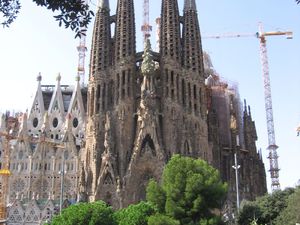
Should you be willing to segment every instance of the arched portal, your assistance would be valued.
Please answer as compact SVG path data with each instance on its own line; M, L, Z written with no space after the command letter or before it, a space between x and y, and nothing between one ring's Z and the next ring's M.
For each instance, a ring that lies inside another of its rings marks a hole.
M141 155L142 155L148 152L152 152L150 153L154 156L156 156L155 146L153 141L150 135L148 133L143 140L141 147Z

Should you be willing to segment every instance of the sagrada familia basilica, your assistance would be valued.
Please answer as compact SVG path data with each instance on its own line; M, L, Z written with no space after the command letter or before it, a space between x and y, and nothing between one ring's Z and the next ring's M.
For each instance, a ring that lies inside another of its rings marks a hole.
M108 0L100 0L95 18L90 60L90 68L88 86L82 86L78 76L73 85L61 85L61 75L57 76L56 85L42 85L42 75L37 76L37 87L30 111L13 115L6 113L1 116L0 131L11 131L12 140L8 143L4 136L0 137L1 167L5 161L4 147L10 144L9 165L10 174L8 187L9 195L8 224L39 224L50 219L62 207L81 201L90 201L103 200L115 208L121 208L145 199L145 190L150 177L159 181L164 167L172 155L177 154L203 159L219 170L223 181L227 182L229 186L228 197L226 203L227 209L235 207L236 201L236 189L234 163L234 154L237 154L240 166L239 175L240 198L251 200L267 192L265 169L261 154L256 147L257 134L250 107L241 103L237 86L221 79L213 67L209 55L202 51L200 30L195 0L184 0L183 15L179 13L177 0L162 0L161 10L159 51L153 51L149 39L145 40L143 52L136 52L136 32L133 0L118 0L116 13L112 15ZM0 192L5 186L1 180Z

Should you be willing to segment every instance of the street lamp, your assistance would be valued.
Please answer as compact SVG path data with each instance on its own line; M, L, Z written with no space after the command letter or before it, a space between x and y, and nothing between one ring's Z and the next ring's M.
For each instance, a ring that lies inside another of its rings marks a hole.
M237 160L237 153L235 153L234 156L235 163L232 167L234 170L235 168L236 184L236 196L237 200L236 198L237 204L236 202L237 206L237 211L239 214L239 207L240 209L239 200L239 181L238 174L238 170L240 167L240 165L238 165Z

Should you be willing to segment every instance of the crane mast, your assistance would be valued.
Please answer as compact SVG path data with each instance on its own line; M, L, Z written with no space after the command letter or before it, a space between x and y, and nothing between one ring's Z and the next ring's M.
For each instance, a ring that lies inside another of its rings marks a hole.
M259 30L256 34L250 33L235 33L215 35L205 36L202 38L217 38L215 39L224 38L252 37L258 38L260 42L260 54L262 67L264 87L265 108L266 114L267 127L268 141L268 145L267 150L269 150L269 153L268 157L270 165L270 169L269 169L271 180L271 185L272 191L278 190L280 189L279 174L278 156L277 152L278 146L276 145L274 123L272 102L271 89L269 70L268 57L267 53L266 38L268 36L281 36L283 35L287 37L287 39L292 39L293 32L289 31L276 31L264 32L262 23L259 23Z
M144 0L143 5L143 25L141 26L141 30L143 33L144 41L145 41L151 36L150 33L152 30L152 26L150 25L149 18L149 0Z
M264 32L262 23L259 23L259 31L257 35L260 41L260 54L262 67L264 87L265 106L266 114L267 127L268 139L268 145L267 149L269 150L269 157L268 155L270 166L269 170L271 179L271 185L272 191L278 190L280 189L279 174L278 156L277 152L278 146L276 145L275 136L274 122L273 113L272 101L271 88L269 72L268 58L267 51L266 40L266 36L277 35L288 35L288 38L291 38L291 32Z
M86 46L86 32L85 28L81 28L81 33L80 37L79 46L77 46L78 56L79 56L78 63L77 74L81 81L81 85L82 87L84 86L85 76L85 58L87 49ZM87 1L88 0L85 0L84 3L84 4L88 4Z
M86 36L85 31L84 31L80 38L79 46L77 47L79 59L78 62L78 67L77 71L78 77L79 77L81 81L81 85L82 87L84 86L85 74L85 58L87 49L86 46Z

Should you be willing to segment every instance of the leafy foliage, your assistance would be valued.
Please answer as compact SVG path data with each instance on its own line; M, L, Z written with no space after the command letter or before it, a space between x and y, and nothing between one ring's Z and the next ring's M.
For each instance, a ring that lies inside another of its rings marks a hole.
M93 225L117 225L117 224L114 219L113 214L113 210L112 208L108 206L102 201L97 201L99 202L89 203L81 203L74 205L71 206L63 210L61 215L55 216L52 221L50 225L88 225L86 224Z
M140 203L133 205L131 205L126 208L120 210L116 212L114 216L119 225L147 225L148 218L152 215L155 214L155 210L154 206L149 203L145 202L140 202Z
M287 206L277 218L275 224L278 225L283 225L281 224L290 225L295 225L296 223L300 223L300 187L298 187L293 194L290 195L287 201Z
M199 225L217 225L217 224L219 225L224 224L221 219L222 218L215 216L217 217L215 217L208 219L201 219Z
M155 181L151 181L147 189L147 200L152 203L162 212L176 220L179 220L181 224L194 224L198 223L202 220L207 222L211 219L217 221L216 217L212 212L213 209L220 208L227 191L227 185L222 183L220 176L218 171L209 165L206 161L192 158L175 155L168 163L164 169L161 188ZM214 223L206 223L210 225Z
M11 24L16 18L17 13L18 14L21 7L19 0L0 0L0 13L3 14L4 21L0 23L5 27L8 27L10 23Z
M69 28L76 32L75 38L85 34L86 29L91 20L94 13L90 10L88 5L86 4L84 0L31 0L39 6L44 7L55 12L59 13L53 17L59 22L59 26L63 25L67 28ZM7 28L16 18L18 13L21 6L20 0L0 0L0 11L3 15L4 21L0 23Z
M160 214L156 214L154 215L149 217L148 224L149 225L180 225L179 221L175 220L172 218L165 215Z
M289 196L293 193L294 193L294 189L290 188L283 191L277 191L271 194L268 194L264 196L257 199L256 201L252 202L247 202L242 206L242 210L240 212L238 219L239 224L244 225L249 225L253 219L257 219L257 223L260 224L270 224L274 223L274 222L278 216L287 206L287 200Z
M157 185L159 184L152 179L151 179L148 184L146 191L146 197L147 201L154 203L154 204L159 212L162 213L164 212L166 199L166 195L164 191L161 186Z
M239 224L248 225L252 225L254 220L257 222L257 219L255 218L259 218L263 215L262 214L261 210L256 202L245 202L243 206L242 204L242 210L239 215L238 222L239 220Z

